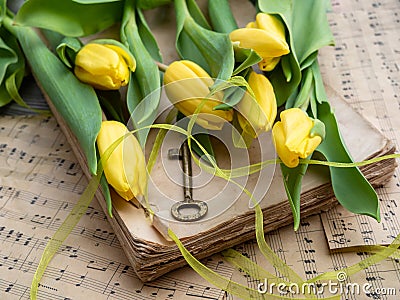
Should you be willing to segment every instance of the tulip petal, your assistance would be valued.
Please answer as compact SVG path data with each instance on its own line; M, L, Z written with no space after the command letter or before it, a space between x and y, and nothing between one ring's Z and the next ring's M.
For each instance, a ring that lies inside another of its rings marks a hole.
M253 91L257 102L261 109L266 119L266 123L264 126L264 130L269 130L274 122L277 114L277 106L274 92L273 87L269 80L268 80L266 76L252 72L249 78L249 84Z
M279 122L276 122L272 130L274 144L278 155L282 161L287 167L292 168L296 167L299 163L299 159L297 155L292 152L286 147L285 143L285 139L286 139L284 127L282 123L283 122L277 121Z
M93 43L89 43L82 48L78 53L75 60L75 74L81 81L89 84L99 89L106 90L114 90L119 88L128 84L130 75L129 69L125 59L121 53L125 52L123 49L113 45L106 45Z
M200 105L202 106L196 117L196 122L204 128L214 130L220 130L225 122L233 120L233 111L215 110L213 109L222 103L223 96L223 92L218 92L210 96L210 88L214 83L213 79L199 66L193 62L185 60L180 61L176 61L170 64L164 75L165 90L168 98L173 105L186 116L191 116L198 110Z
M271 71L274 69L279 62L280 61L280 57L264 57L262 61L258 63L259 68L263 71L267 71L265 72Z
M81 81L86 83L94 87L95 88L103 90L108 89L118 89L121 85L120 83L116 84L112 79L111 77L107 75L103 75L97 76L94 78L93 74L90 73L86 71L86 70L79 67L75 67L74 73Z
M277 109L276 101L272 85L264 75L253 72L249 75L248 83L254 95L254 98L247 92L237 106L237 108L240 113L238 120L242 129L255 137L262 131L267 131L272 128L272 125L276 117Z
M314 125L314 122L305 112L298 108L293 108L285 110L281 114L281 121L276 123L273 129L274 141L278 154L286 166L291 168L297 166L298 162L298 158L305 158L312 154L321 142L322 141L322 137L315 135L311 137L310 132Z
M285 40L275 34L261 29L253 28L242 28L232 31L230 34L230 38L232 42L240 42L240 47L253 49L255 51L262 57L276 57L284 55L289 53L289 47Z
M285 130L286 136L286 146L292 151L298 151L298 146L305 142L303 141L308 138L310 131L313 126L313 122L307 115L304 111L298 108L294 108L283 111L281 114L281 119Z
M246 28L258 28L256 22L249 22L246 26Z
M322 141L322 138L318 136L316 136L312 138L308 138L305 142L303 146L303 148L301 152L298 152L299 156L299 157L304 158L308 157L308 156L314 152L314 151L319 145Z
M109 156L104 166L104 172L108 182L120 196L127 200L129 200L140 195L144 195L147 179L145 160L141 147L137 140L133 134L129 134L125 136L129 131L127 130L126 126L119 122L115 121L103 121L97 140L98 149L101 157L103 157L108 149L115 141L124 136L125 137Z
M283 23L276 17L272 15L265 13L258 13L256 17L256 24L255 24L257 28L265 30L277 35L281 39L285 40L285 29Z
M96 74L108 70L109 67L114 67L118 65L119 59L119 55L114 51L108 48L103 45L91 43L84 46L78 53L76 57L75 64L83 68L90 69L92 74Z
M116 46L117 45L104 44L104 46L111 49L117 53L119 54L119 56L123 58L131 71L135 71L136 67L136 61L132 55L120 47Z

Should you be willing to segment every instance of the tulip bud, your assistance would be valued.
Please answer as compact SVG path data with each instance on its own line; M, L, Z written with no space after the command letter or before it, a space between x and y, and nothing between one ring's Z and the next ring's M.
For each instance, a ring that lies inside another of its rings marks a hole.
M112 144L120 138L125 136L112 152L104 164L104 171L107 181L123 199L129 200L144 194L147 182L147 177L145 159L141 146L133 134L130 134L125 125L116 121L103 121L97 139L97 144L100 156L103 158L107 150Z
M74 72L78 79L100 90L115 90L128 84L130 76L130 70L134 71L136 67L136 63L132 56L123 49L115 45L90 43L80 49L75 58L75 67Z
M238 103L237 108L239 113L238 118L239 123L242 129L254 137L257 137L260 132L270 130L276 117L277 111L277 106L275 96L272 85L264 75L253 72L249 75L248 83L255 97L251 97L250 93L246 93L242 100Z
M270 71L275 68L280 59L281 56L288 54L290 50L285 38L285 29L282 23L277 17L264 13L258 13L255 22L250 22L246 27L235 30L230 33L230 38L232 42L239 42L239 46L243 48L251 48L264 60L259 63L260 69L264 71Z
M299 158L305 158L312 154L321 142L324 137L324 127L323 123L316 119L315 120L311 118L302 110L298 108L290 108L280 113L281 121L275 123L272 131L276 150L280 158L285 165L290 168L296 167L299 163Z
M232 110L225 111L223 110L213 110L214 107L222 103L223 94L220 91L210 96L210 87L214 84L213 80L205 70L193 62L186 60L176 61L169 65L164 75L164 81L166 94L173 105L181 112L188 117L194 114L200 105L203 105L196 119L196 123L207 129L214 130L220 130L226 121L231 121L233 117Z

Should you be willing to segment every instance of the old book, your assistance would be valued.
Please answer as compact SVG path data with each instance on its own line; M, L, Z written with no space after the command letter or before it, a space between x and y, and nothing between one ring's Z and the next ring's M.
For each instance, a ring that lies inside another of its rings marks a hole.
M189 251L198 258L202 258L255 237L254 223L255 219L253 205L249 198L238 186L227 184L225 180L203 173L199 175L195 165L192 161L194 172L194 181L193 195L196 200L207 201L209 211L203 219L193 222L180 222L171 217L170 207L174 202L183 200L182 173L178 161L169 160L167 154L170 148L178 147L182 138L172 133L166 137L151 175L149 191L149 200L151 207L156 213L152 222L146 215L144 209L124 200L112 191L113 207L113 217L109 220L127 256L138 276L144 281L150 281L169 271L185 265L185 262L174 242L168 240L166 233L167 228L171 228L182 241ZM343 138L354 160L359 161L392 153L396 150L394 144L383 135L355 111L331 89L327 88L327 93L338 120ZM261 199L260 204L263 211L265 232L293 223L292 214L285 192L279 167L272 165L266 168L261 175L257 173L250 175L242 184ZM330 185L328 168L319 166L310 166L304 179L301 197L301 218L324 211L337 204ZM396 166L394 158L362 167L361 170L374 187L383 186L392 175ZM84 157L75 138L47 98L50 107L72 146L84 172L90 177ZM259 147L252 146L249 151L249 162L271 158L271 152L264 157ZM218 162L229 167L234 165L222 149L222 153L216 152ZM105 213L107 208L100 189L95 195ZM155 134L151 133L148 140L147 153L151 148Z

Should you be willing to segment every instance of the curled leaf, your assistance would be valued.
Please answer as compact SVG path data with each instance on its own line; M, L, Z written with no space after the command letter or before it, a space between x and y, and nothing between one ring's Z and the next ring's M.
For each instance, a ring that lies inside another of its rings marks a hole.
M15 22L20 25L49 29L64 34L62 35L76 37L85 36L96 33L109 27L115 23L120 21L122 16L123 1L101 1L101 3L94 3L89 5L70 0L55 1L53 0L29 0L24 3L16 15Z

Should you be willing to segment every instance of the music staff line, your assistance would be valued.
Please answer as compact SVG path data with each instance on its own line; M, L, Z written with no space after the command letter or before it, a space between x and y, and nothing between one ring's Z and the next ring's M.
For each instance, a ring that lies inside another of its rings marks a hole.
M68 270L68 264L65 268L61 269L52 266L48 266L45 273L45 277L50 278L53 280L61 282L64 284L72 285L78 287L102 294L108 294L113 290L107 284L106 288L104 282L94 279L88 276L88 272L81 274L73 272ZM2 256L0 259L1 263L0 268L3 267L10 271L14 269L18 270L24 273L34 274L38 266L38 262L25 260L10 256ZM134 295L139 299L147 299L147 298L127 290L123 292L131 296ZM45 281L49 284L48 280Z
M62 190L79 194L79 195L83 193L83 192L86 187L86 185L81 183L82 180L86 180L86 176L85 178L83 174L80 174L79 180L76 183L68 182L62 179L59 179L35 172L35 173L28 174L25 179L30 182L36 182L46 186Z
M103 282L90 277L89 272L78 273L70 271L68 264L63 268L48 266L45 273L46 281L46 285L53 287L48 279L54 280L61 283L70 285L101 294L106 295L111 295L120 299L152 299L157 295L160 290L169 292L168 297L172 299L176 291L184 292L188 296L196 296L209 299L220 299L222 293L219 289L183 281L165 278L159 282L155 281L151 283L144 283L139 287L132 288L132 290L121 288L118 280L124 273L120 269L126 269L126 266L118 265L114 273L112 271L106 286ZM4 267L8 271L17 270L24 273L34 274L38 265L36 261L30 261L23 258L14 257L10 255L5 255L2 253L0 260L0 268ZM87 266L88 270L91 267Z
M25 213L19 213L9 210L3 209L0 214L0 218L5 218L16 221L31 225L36 228L37 227L44 228L52 231L56 231L60 226L62 224L63 220L59 218L53 218L49 216L41 215L38 214L32 215ZM114 232L107 230L99 228L90 228L77 224L73 229L70 234L71 235L79 237L84 237L95 242L96 246L101 244L110 246L116 248L121 248L121 245L116 237Z
M10 281L0 278L0 291L4 291L6 294L10 295L14 295L20 298L17 299L30 299L30 286L19 284L18 281L13 281L15 282ZM39 299L48 300L71 300L69 298L52 293L41 290L39 290L38 295Z
M46 165L64 169L67 175L75 176L82 171L79 164L66 158L60 157L47 157L42 155L34 154L30 154L23 150L16 147L10 147L6 144L2 143L4 144L0 144L0 155L8 160L12 160L29 164L42 165Z
M10 186L2 185L4 186L0 186L0 200L5 199L7 203L7 199L11 199L21 201L26 204L29 204L34 206L45 207L48 209L53 209L53 210L70 212L72 209L75 203L67 201L62 200L62 201L44 196L40 194L34 193L24 190L18 190ZM91 219L106 220L106 216L102 210L97 209L92 206L89 206L85 214L87 216Z
M127 276L133 278L137 278L131 266L125 262L111 261L108 259L76 247L66 245L62 245L56 255L61 255L73 259L73 261L79 261L86 265L86 269L102 272L102 273L107 272L113 274L114 277L118 278L122 276ZM0 227L0 241L26 246L41 252L43 251L48 241L31 236L27 236L20 232L10 229ZM185 292L189 290L194 294L196 290L206 291L207 286L198 285L193 287L193 283L174 278L173 275L167 275L153 282L152 284L164 288L174 286L177 291ZM215 271L217 268L219 273L227 276L232 273L232 268L228 267L222 268L218 262L216 263L212 260L209 259L202 262ZM29 268L36 269L36 266L31 262L25 262L28 266L26 270L29 270ZM19 263L18 261L14 261L16 258L7 257L7 261L11 261L10 265ZM208 289L211 292L215 293L220 292L220 289ZM5 253L1 253L3 260Z

